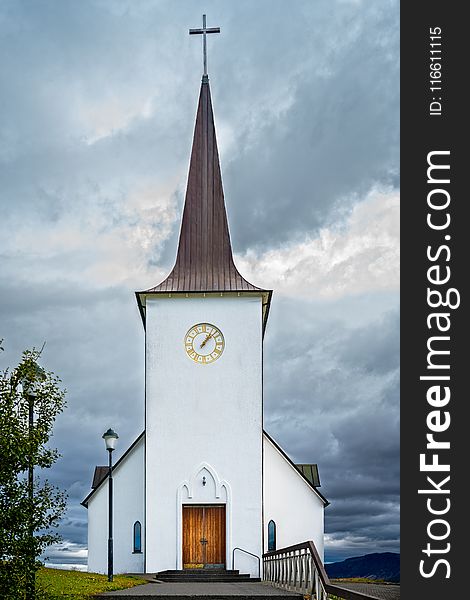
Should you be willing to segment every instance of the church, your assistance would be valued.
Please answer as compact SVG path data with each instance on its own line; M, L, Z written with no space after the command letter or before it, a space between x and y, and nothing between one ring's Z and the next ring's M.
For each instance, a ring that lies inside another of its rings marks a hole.
M234 263L223 191L209 81L205 67L200 90L177 254L173 269L163 282L135 294L145 333L145 429L113 466L114 572L154 572L200 568L236 569L258 577L258 558L266 552L311 540L323 560L324 509L328 502L320 492L317 464L295 464L263 427L263 342L273 291L255 286L242 277ZM96 467L91 490L82 503L88 510L88 571L107 573L108 531L108 467Z

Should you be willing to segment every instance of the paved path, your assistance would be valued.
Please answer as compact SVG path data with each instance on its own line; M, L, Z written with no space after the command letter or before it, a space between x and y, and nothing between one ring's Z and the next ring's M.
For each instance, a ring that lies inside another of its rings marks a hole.
M298 594L275 588L268 584L262 583L251 583L247 582L225 583L167 583L163 582L161 583L151 583L138 586L129 589L112 592L108 592L99 596L99 598L126 597L132 597L137 598L167 596L178 597L188 597L193 598L213 596L219 599L234 597L249 597L256 596L261 598L272 597L288 597L294 599L303 598Z
M391 584L354 583L330 580L332 584L337 585L344 588L371 595L384 600L400 600L400 585Z

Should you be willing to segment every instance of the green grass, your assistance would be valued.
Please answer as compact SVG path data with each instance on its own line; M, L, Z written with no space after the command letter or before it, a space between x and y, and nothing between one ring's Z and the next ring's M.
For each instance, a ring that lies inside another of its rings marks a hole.
M95 595L103 592L130 588L147 582L139 578L122 575L114 575L114 582L108 582L106 575L48 568L41 568L37 574L37 587L47 593L46 598L55 599L61 599L88 600Z

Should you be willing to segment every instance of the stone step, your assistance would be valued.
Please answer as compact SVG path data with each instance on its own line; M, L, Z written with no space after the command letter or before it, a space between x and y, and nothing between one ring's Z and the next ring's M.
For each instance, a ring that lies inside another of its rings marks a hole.
M155 575L155 579L178 579L182 578L194 580L203 578L204 579L211 579L214 577L222 577L225 579L230 579L230 581L235 581L241 577L250 577L249 573L241 573L236 575L232 575L225 573L199 573L195 574L179 573L158 573Z
M157 575L170 575L177 574L175 575L188 574L192 575L203 574L219 574L238 575L240 570L230 570L211 568L202 568L200 569L195 569L173 570L170 569L157 573Z
M155 579L159 581L176 583L181 582L206 583L215 582L237 583L238 582L259 582L261 578L256 578L252 577L248 574L243 574L235 576L217 575L161 575L157 574Z
M237 578L249 576L249 574L243 573L226 573L222 572L214 573L187 573L183 571L178 573L170 573L162 572L156 573L155 578L160 579L165 577L169 577L176 578L183 577L197 579L201 577L207 578L216 577L225 577L236 580Z
M160 581L177 583L178 582L192 582L196 583L203 582L225 582L229 583L246 582L259 582L261 578L254 578L247 574L234 577L235 576L187 576L183 575L179 576L157 576L156 580Z
M209 583L213 582L222 583L249 582L259 582L260 578L253 578L248 574L240 574L238 570L208 569L188 569L184 570L169 570L158 572L155 576L156 580L171 583L185 583L189 582L196 583Z

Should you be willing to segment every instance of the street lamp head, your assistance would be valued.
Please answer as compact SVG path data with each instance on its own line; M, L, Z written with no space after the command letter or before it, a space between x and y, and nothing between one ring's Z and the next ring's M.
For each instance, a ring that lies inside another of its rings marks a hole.
M106 448L107 450L111 452L115 449L116 442L119 436L110 428L103 434L102 438L105 440Z
M33 362L30 370L21 377L20 382L22 386L23 392L26 396L30 396L34 397L37 396L37 393L40 386L40 382L46 378L46 371L35 362Z

